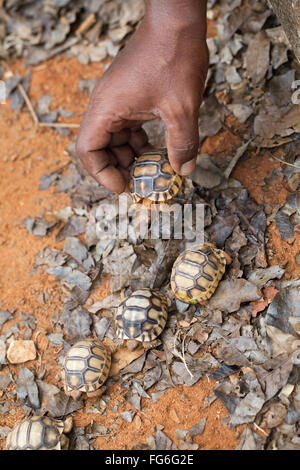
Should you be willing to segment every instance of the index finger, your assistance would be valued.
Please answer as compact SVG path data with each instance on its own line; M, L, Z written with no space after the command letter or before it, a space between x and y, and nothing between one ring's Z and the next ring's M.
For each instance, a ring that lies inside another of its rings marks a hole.
M106 149L112 139L112 135L110 131L112 127L112 123L110 118L97 115L87 112L84 117L80 127L76 145L76 150L79 157L85 167L91 176L95 178L99 183L111 191L119 194L125 191L126 187L126 180L121 171L115 165L115 161L110 153ZM121 121L116 127L122 128Z

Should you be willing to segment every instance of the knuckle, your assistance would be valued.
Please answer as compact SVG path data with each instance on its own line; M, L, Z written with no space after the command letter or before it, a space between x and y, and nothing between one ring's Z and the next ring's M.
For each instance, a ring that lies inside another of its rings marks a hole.
M198 100L185 98L185 100L169 99L165 104L163 109L163 113L165 117L165 120L175 127L176 125L181 126L183 122L193 120L197 117L199 113L199 109Z

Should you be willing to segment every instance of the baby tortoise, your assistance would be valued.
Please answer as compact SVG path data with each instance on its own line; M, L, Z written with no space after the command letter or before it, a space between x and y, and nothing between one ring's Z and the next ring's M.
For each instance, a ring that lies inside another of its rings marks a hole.
M166 324L168 313L168 304L167 299L162 293L148 288L144 288L134 292L126 299L122 302L118 308L115 320L116 326L116 335L121 340L129 340L128 345L130 349L134 349L141 341L145 349L152 348L158 344L156 340L163 330Z
M6 450L67 450L69 446L69 440L64 433L70 432L72 427L72 422L68 419L64 422L45 416L33 416L17 424L13 430L8 434L6 442Z
M94 396L98 396L102 394L104 390L100 389L107 379L109 373L111 362L111 354L99 341L87 339L78 342L70 348L65 358L62 373L65 393L75 399L79 398L82 392L86 392L89 397Z
M159 150L151 152L145 153L138 158L137 159L132 166L131 175L129 186L130 191L135 201L145 203L150 201L155 202L164 202L168 201L177 195L182 185L182 177L174 172L169 162L166 150Z
M176 297L180 300L187 303L205 303L214 293L225 271L227 255L224 251L216 248L214 244L207 242L200 248L190 248L181 253L174 263L171 275L171 288Z

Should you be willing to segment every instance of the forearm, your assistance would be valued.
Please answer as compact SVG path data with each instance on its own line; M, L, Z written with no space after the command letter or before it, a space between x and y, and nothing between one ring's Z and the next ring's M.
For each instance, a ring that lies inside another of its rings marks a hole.
M207 0L145 0L146 8L146 12L145 17L147 21L159 22L166 27L168 25L180 28L185 28L187 27L196 28L201 36L205 38L206 36L206 18Z

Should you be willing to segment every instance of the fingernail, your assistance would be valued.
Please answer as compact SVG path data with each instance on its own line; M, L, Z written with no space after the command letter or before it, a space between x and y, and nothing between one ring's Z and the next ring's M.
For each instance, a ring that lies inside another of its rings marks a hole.
M196 159L193 159L183 164L180 169L180 174L184 176L189 175L194 171L196 164Z

